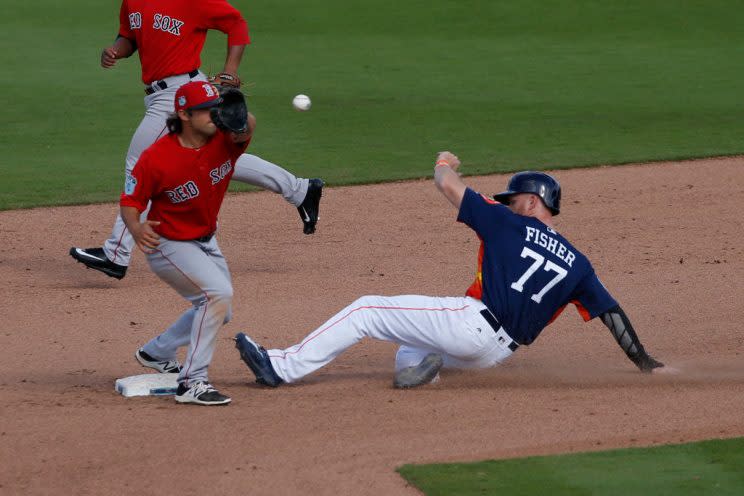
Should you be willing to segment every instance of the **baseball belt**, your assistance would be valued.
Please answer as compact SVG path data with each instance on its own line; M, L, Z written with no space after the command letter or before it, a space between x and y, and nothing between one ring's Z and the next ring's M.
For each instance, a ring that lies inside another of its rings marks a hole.
M210 241L214 235L215 233L213 232L209 234L198 238L195 238L189 241L194 241L202 243L206 243Z
M485 308L480 313L492 328L495 333L501 331L508 336L508 334L504 328L499 323L495 316L491 313L489 309ZM519 346L519 345L514 339L509 336L512 342L507 345L511 351L515 351Z
M154 82L149 85L145 87L144 91L146 95L151 95L157 91L166 89L169 86L165 80L160 80L155 82ZM198 69L193 70L188 73L189 78L193 78L198 75L199 71ZM155 90L155 87L160 88Z

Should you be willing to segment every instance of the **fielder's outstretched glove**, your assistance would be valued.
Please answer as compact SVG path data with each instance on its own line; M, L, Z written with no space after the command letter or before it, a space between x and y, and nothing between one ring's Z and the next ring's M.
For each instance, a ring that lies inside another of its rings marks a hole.
M236 74L225 72L223 72L209 78L208 78L211 83L218 86L230 86L238 89L241 85L241 81L238 75Z
M244 95L239 89L228 86L217 86L222 99L221 103L211 109L211 117L213 122L218 128L237 133L244 133L248 131L248 110Z

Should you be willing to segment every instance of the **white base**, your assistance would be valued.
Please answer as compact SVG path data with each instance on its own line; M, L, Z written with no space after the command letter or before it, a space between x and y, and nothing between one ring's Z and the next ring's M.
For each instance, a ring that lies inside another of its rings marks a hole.
M115 390L126 397L141 396L152 396L175 395L177 388L177 373L168 373L162 374L158 373L156 374L145 374L121 378L116 380L115 385Z

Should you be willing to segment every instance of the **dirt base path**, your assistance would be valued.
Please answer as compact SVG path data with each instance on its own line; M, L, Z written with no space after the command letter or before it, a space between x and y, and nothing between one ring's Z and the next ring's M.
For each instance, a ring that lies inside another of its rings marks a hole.
M429 181L326 189L317 235L303 237L296 211L270 192L230 195L222 208L220 242L232 270L235 287L235 317L221 335L210 374L211 381L234 399L229 407L209 408L176 405L172 398L124 398L112 391L115 378L147 372L134 361L132 353L186 308L175 292L153 276L139 252L125 280L116 281L73 262L66 253L70 245L97 246L108 234L117 206L107 205L0 212L0 277L2 281L0 339L0 493L103 495L154 494L417 495L393 470L401 464L505 457L744 436L744 345L742 337L744 282L744 158L733 158L555 172L564 187L563 211L556 227L591 259L600 277L627 311L649 352L681 371L677 376L638 374L600 322L585 324L571 308L530 347L523 347L503 367L477 372L444 372L440 384L409 392L391 389L394 345L366 341L300 384L269 391L256 387L233 347L230 337L243 329L272 347L290 345L362 294L462 294L474 275L478 241ZM466 182L485 194L503 190L507 176L469 177Z

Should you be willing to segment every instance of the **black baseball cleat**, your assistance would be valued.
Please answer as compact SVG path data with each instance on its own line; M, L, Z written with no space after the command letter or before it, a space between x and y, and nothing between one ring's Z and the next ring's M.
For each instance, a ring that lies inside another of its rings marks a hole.
M84 264L88 268L100 271L109 276L121 280L125 275L127 270L127 266L119 265L110 261L106 256L102 248L90 248L84 249L72 247L69 252L72 257L79 262Z
M179 383L175 397L176 402L181 403L190 403L207 406L218 405L225 405L231 402L231 398L221 393L210 384L203 381L198 381L189 386L183 383Z
M429 353L418 365L404 368L396 372L394 383L395 388L407 389L431 383L436 377L443 364L443 359L441 355L436 353Z
M297 207L300 216L303 223L303 230L304 234L309 235L314 233L316 229L316 224L319 217L319 204L321 199L324 182L320 179L309 179L308 189L305 198L299 207Z
M243 333L239 333L235 336L236 348L239 350L241 358L248 366L252 371L256 377L256 382L271 387L277 387L284 382L276 373L272 365L269 357L265 349L253 341Z
M181 370L181 366L178 360L159 360L146 353L142 347L135 352L135 358L142 366L154 369L161 373L179 373Z

